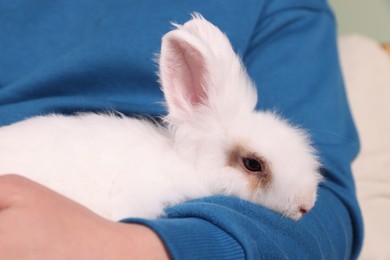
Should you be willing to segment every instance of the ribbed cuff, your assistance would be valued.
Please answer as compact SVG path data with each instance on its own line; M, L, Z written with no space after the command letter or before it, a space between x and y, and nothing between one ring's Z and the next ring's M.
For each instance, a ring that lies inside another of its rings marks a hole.
M150 220L129 218L121 221L125 223L136 223L145 225L154 230L164 243L172 258L173 259L245 259L245 253L239 243L225 232L214 225L204 220L196 218L170 219L164 219Z

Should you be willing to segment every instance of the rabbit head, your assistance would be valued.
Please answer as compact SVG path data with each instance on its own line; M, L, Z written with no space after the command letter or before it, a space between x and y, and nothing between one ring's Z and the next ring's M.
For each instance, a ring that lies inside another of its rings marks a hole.
M168 109L168 115L164 118L172 134L175 147L181 157L196 168L200 178L213 192L234 195L265 206L293 219L298 219L313 207L316 199L317 187L321 179L318 169L319 163L307 134L302 130L291 125L272 112L255 111L257 100L256 89L246 72L240 60L233 50L227 37L216 27L196 13L193 19L183 25L175 25L177 28L169 32L163 37L159 63L159 74Z

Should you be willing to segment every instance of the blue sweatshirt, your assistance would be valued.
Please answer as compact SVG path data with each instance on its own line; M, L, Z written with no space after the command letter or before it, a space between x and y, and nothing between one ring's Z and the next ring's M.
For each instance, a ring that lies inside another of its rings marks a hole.
M363 227L350 166L359 149L358 139L348 106L337 55L335 19L325 0L171 1L154 0L46 1L0 0L0 125L9 124L33 115L52 113L70 114L81 111L108 111L117 110L128 115L139 114L158 116L166 112L159 103L164 99L157 83L156 66L152 60L159 50L161 37L171 29L170 21L182 23L190 19L190 13L197 11L227 34L234 48L241 56L259 90L259 109L274 109L294 123L308 129L320 154L325 180L320 186L316 207L300 221L295 222L267 209L233 197L215 196L194 200L166 209L166 217L154 220L128 219L124 221L141 223L150 227L162 238L172 258L179 259L348 259L357 257L362 244Z

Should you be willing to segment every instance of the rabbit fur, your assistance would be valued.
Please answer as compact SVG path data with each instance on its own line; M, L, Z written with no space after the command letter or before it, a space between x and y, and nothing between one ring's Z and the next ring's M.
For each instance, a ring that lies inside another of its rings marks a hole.
M178 25L163 37L159 61L159 75L168 110L163 124L156 124L148 120L131 118L116 114L98 114L90 113L67 116L54 114L35 117L0 128L0 174L17 173L44 185L82 204L105 218L116 220L127 217L154 218L164 214L164 208L188 200L218 194L235 196L264 206L296 220L313 207L316 199L317 187L321 179L318 169L319 163L307 133L283 120L274 113L254 110L257 102L256 89L224 34L199 14L194 14L191 20L183 25Z

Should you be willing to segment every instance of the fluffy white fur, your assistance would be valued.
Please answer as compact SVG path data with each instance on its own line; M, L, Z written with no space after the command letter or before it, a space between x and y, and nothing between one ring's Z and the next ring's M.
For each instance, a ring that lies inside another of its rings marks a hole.
M271 112L255 112L254 108L257 101L256 91L240 60L234 52L226 36L216 27L199 15L194 15L193 19L166 34L163 38L159 60L160 70L159 74L169 113L165 118L166 127L158 126L147 121L111 115L83 114L76 116L49 115L32 118L0 129L0 173L18 173L45 185L83 204L102 216L115 220L129 216L151 218L163 214L163 208L191 199L217 194L233 195L265 206L293 219L300 219L303 210L310 210L315 202L318 183L322 180L318 170L319 163L305 131L292 126ZM270 171L269 184L255 186L257 175L246 172L238 157L232 166L231 155L236 146L247 153L264 159Z

